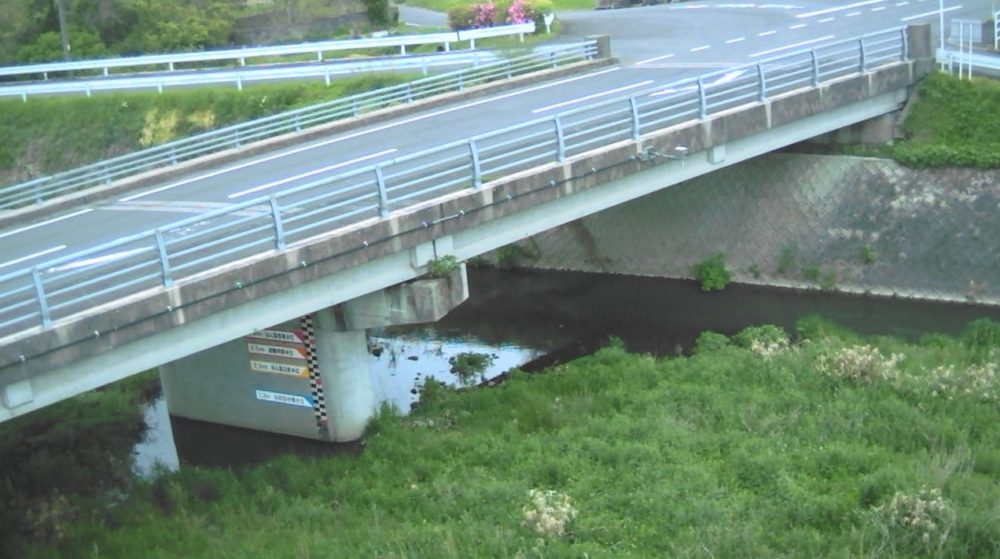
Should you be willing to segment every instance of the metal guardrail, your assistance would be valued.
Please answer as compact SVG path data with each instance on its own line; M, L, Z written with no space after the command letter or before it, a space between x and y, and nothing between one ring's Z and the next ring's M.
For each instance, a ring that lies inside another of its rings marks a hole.
M131 90L155 90L162 93L165 88L231 84L241 91L245 83L265 81L316 79L324 79L329 86L332 77L352 73L418 70L427 76L429 68L479 64L497 59L496 53L484 50L469 50L428 54L373 58L357 60L344 59L320 63L303 63L280 65L265 65L236 68L180 71L144 74L139 74L24 83L0 84L0 97L20 97L26 103L29 96L60 94L85 94L88 98L95 92Z
M529 23L442 33L418 34L362 39L354 39L259 47L114 58L0 67L0 77L39 76L48 80L51 74L99 70L107 77L113 68L166 66L170 70L175 70L178 65L211 62L235 62L245 67L247 59L284 57L315 53L319 62L323 61L323 55L327 52L398 47L401 54L406 54L406 46L433 44L444 45L446 50L450 50L450 44L469 40L471 48L475 48L475 40L489 37L519 35L523 41L523 34L535 32L535 24Z
M485 63L476 67L436 75L403 84L354 95L203 133L153 147L0 189L0 210L7 210L43 202L54 197L102 185L126 177L256 141L404 103L408 103L450 91L458 91L470 86L590 58L597 54L596 42L586 42L546 47L527 55Z
M906 28L883 32L679 81L517 125L349 172L321 178L295 188L193 217L15 272L0 276L0 337L36 327L49 328L54 322L146 290L160 289L241 259L277 251L362 220L384 218L398 210L454 192L479 188L484 181L571 157L617 141L636 139L645 134L766 100L771 97L859 73L907 58Z

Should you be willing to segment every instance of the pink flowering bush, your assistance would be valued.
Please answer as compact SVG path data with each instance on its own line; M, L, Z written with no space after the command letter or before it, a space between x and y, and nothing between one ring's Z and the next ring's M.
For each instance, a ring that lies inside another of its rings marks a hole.
M520 24L534 21L535 17L534 11L528 3L522 0L515 0L508 9L506 22L509 24Z
M490 27L496 22L496 7L493 0L489 0L485 3L479 4L474 4L473 7L474 15L472 23L474 28Z

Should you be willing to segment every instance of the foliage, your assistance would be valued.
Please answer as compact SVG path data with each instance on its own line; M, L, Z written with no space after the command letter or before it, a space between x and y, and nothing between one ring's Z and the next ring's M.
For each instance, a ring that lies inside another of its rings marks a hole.
M797 257L798 249L796 245L787 245L783 247L779 257L777 268L777 272L780 274L786 274L791 271L795 263Z
M725 264L725 256L723 252L719 252L714 254L705 260L692 266L692 275L700 282L702 291L723 290L732 277Z
M476 16L476 11L473 5L463 5L452 7L447 13L449 27L454 30L459 30L468 29L473 26L473 22Z
M862 246L860 253L860 258L864 264L871 264L876 261L877 255L874 248L870 243L867 243Z
M891 501L873 510L872 517L882 536L881 548L895 555L930 556L939 556L947 544L956 520L956 513L951 502L944 498L940 488L929 489L923 486L914 496L897 491Z
M61 60L63 56L61 33L54 31L50 31L41 34L32 42L21 46L17 51L16 60L21 63L31 63ZM74 29L70 31L72 36L71 49L73 58L93 58L106 56L109 51L96 33L86 30Z
M845 380L850 382L867 383L878 381L891 381L896 379L899 373L898 365L902 362L905 356L900 354L883 355L878 348L868 345L857 345L855 346L827 348L819 354L814 363L815 369L820 373L838 380Z
M320 83L304 83L257 86L241 91L224 87L169 91L162 94L140 93L99 95L92 98L74 97L32 98L25 104L19 99L0 100L0 135L5 139L0 144L0 184L8 184L70 168L212 128L233 124L321 101L403 82L407 76L374 75L335 81L329 88Z
M911 109L904 126L907 138L890 149L891 156L905 165L916 167L956 166L986 168L1000 168L1000 119L994 118L992 107L1000 106L1000 83L987 79L963 81L942 72L935 72L926 76L920 84L918 96Z
M366 8L369 21L372 25L381 26L385 26L393 24L389 1L387 0L362 0Z
M769 361L740 345L704 343L692 357L660 359L628 353L618 344L539 374L516 373L494 389L455 391L428 383L422 403L410 417L382 416L360 455L303 459L288 456L238 473L187 467L153 482L137 482L127 497L118 496L95 517L62 523L62 540L32 539L12 557L329 557L403 557L914 557L997 557L1000 551L996 504L1000 499L999 405L974 398L942 399L917 383L874 380L866 384L831 379L814 368L819 355L855 345L856 335L814 318L796 329L810 336ZM968 363L971 355L963 341L935 335L925 344L907 344L888 338L859 340L884 355L907 354L897 377L918 380L938 366ZM550 518L556 518L561 494L576 513L563 527L564 536L541 537L525 512L543 510L534 500L544 492ZM749 339L763 340L778 331L760 327Z
M756 354L767 361L791 349L790 341L786 332L779 327L771 325L764 325L757 327L749 327L736 334L732 339L735 344Z
M506 23L511 24L520 24L534 21L535 17L532 7L524 0L514 0L513 2L507 10L507 14Z
M554 490L545 490L533 489L528 492L529 503L522 508L523 518L523 525L540 536L547 538L560 537L564 535L568 525L579 512L572 506L572 500L569 496Z
M715 352L724 347L730 345L730 339L723 334L711 331L705 331L699 335L696 340L693 353L700 354Z
M447 255L428 261L427 266L427 275L433 278L440 278L445 277L458 270L461 264L459 260L454 255Z
M462 352L450 358L449 357L450 371L457 376L462 384L469 384L482 375L493 363L496 357L495 355L476 352Z

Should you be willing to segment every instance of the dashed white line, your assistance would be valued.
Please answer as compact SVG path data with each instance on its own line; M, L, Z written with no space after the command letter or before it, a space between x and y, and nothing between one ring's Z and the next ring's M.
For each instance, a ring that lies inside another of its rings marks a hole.
M886 7L882 6L880 6L878 7L873 8L869 11L874 12L876 12L881 11L886 9Z
M774 30L770 30L770 31L761 32L756 35L759 37L763 37L776 34L778 32Z
M908 21L927 17L932 16L938 16L942 11L938 10L931 11L902 18L901 17L901 21ZM943 9L944 12L948 12L960 9L964 6L959 5Z
M85 209L76 212L28 226L1 234L0 233L0 238L5 238L23 232L47 225L91 212L94 209Z
M701 46L695 47L690 49L690 52L697 52L711 48L711 45L703 45Z
M636 62L635 65L639 66L651 63L657 61L668 59L674 57L674 54L670 53L672 54L668 54L651 58Z
M399 151L395 148L391 148L377 153L371 154L321 168L312 170L298 175L288 177L270 182L228 195L227 198L233 199L286 184L290 182L357 163L368 160L384 156Z
M35 258L65 249L67 245L60 245L55 247L54 247L31 254L20 258L9 261L0 265L1 268L13 265Z
M853 3L848 5L824 9L796 15L796 18L802 19L820 15L824 15L832 13L856 8L864 6L882 3L887 0L865 0L865 1Z
M835 20L835 18L833 17L827 17L829 18L825 18L818 20L818 23L825 23L830 22Z
M845 15L845 17L855 17L861 15L862 12L858 11L854 12L852 12Z
M894 6L899 7L909 5L910 2L908 1L901 1L903 2L898 2L894 4Z
M807 27L808 24L802 23L798 24L792 25L788 28L791 30Z
M726 44L732 44L744 41L746 37L739 37L737 38L736 38L725 41Z
M830 40L835 38L835 35L828 35L822 37L774 48L750 54L749 57L754 58L781 51L819 42Z
M392 122L338 137L292 150L279 153L263 158L189 178L166 185L162 187L120 199L119 202L127 202L145 196L161 192L200 180L220 175L230 171L243 168L257 163L269 161L287 155L352 139L391 128L424 120L449 113L544 89L621 70L621 67L615 67L584 75L569 78L555 82L546 83L535 87L522 89L493 97L489 97L462 105L448 108Z
M549 110L593 99L599 97L609 95L652 84L655 80L644 81L594 94L547 106L532 110L532 113L535 114Z

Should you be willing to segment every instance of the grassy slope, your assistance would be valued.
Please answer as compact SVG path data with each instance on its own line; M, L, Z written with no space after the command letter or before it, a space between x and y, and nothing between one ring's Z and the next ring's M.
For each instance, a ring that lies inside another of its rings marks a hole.
M334 81L331 87L315 82L254 86L241 92L233 88L213 88L168 91L162 94L142 93L96 95L92 98L78 97L31 98L26 104L18 99L0 100L0 162L0 185L12 184L33 177L77 166L143 148L143 138L161 143L209 128L215 128L309 104L400 82L409 77L401 75L369 76Z
M925 554L949 557L1000 556L1000 439L997 377L992 379L989 402L975 396L935 397L926 382L929 370L949 362L964 370L973 358L961 343L935 336L919 347L884 338L873 341L885 353L905 353L899 379L859 383L818 374L818 357L858 340L816 321L800 329L810 341L769 360L715 335L704 337L694 357L658 360L612 347L540 375L517 375L499 388L460 392L430 390L422 407L410 418L382 417L362 456L312 460L285 458L244 473L190 468L140 488L125 503L95 510L89 519L65 526L61 545L31 547L32 557L666 557L790 557L907 556L924 553L919 533L891 524L873 508L889 504L898 490L913 496L923 487L941 488L956 516L942 548ZM540 539L521 524L529 489L554 489L569 495L579 513L565 536ZM1000 356L1000 324L980 329L980 362Z
M985 79L963 81L943 73L932 73L925 78L919 88L919 96L905 122L906 140L878 152L896 159L906 165L919 167L961 166L987 168L1000 168L1000 117L997 112L1000 107L1000 81Z

